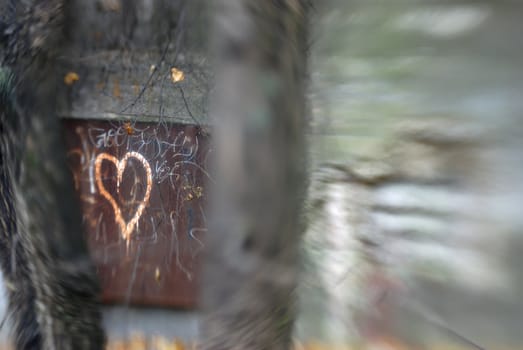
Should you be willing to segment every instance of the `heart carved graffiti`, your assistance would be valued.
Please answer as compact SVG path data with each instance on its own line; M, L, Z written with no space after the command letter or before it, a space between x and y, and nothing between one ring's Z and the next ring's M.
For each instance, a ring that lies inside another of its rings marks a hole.
M134 230L143 212L149 201L152 185L152 172L148 161L138 152L131 151L125 154L123 158L119 160L115 157L106 153L100 153L95 160L95 177L97 186L100 193L111 205L113 209L116 223L118 224L123 239L129 244L130 235ZM112 195L108 192L103 183L101 171L102 169L102 162L105 160L114 164L117 170L117 191L119 192L123 174L128 161L131 158L137 159L144 168L146 173L146 189L144 197L139 203L135 213L127 223L122 216L122 212L120 207Z

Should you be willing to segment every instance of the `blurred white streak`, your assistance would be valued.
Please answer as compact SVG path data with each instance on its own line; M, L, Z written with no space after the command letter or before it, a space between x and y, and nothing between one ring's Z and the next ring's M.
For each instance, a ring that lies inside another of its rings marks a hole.
M402 15L393 22L395 27L402 30L407 30L418 31L435 37L446 38L452 37L463 34L478 27L489 15L490 12L487 6L463 6L455 6L448 8L434 7L420 8L406 13Z

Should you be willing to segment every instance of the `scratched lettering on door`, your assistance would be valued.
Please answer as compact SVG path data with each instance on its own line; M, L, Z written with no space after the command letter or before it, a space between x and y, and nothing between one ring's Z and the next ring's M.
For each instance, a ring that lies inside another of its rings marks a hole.
M207 195L206 184L212 180L206 169L210 152L208 136L199 126L162 123L133 123L126 121L64 120L68 150L68 162L73 174L75 188L81 201L87 238L103 287L103 299L108 302L128 302L142 304L165 305L191 307L195 302L197 279L195 274L198 269L200 253L205 244L203 235L206 231L204 202Z

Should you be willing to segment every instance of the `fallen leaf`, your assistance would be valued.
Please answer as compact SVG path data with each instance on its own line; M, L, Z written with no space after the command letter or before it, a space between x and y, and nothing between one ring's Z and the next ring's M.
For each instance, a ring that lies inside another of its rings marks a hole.
M64 83L69 86L73 85L73 84L79 80L79 75L75 72L69 72L65 75L64 79Z
M172 67L171 70L171 78L174 84L175 83L185 80L184 79L184 73L180 70L174 67Z

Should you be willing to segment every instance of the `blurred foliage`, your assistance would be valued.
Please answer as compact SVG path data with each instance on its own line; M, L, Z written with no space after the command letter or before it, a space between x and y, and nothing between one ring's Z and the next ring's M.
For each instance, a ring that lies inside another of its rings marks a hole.
M358 338L369 344L375 336L362 328L368 327L420 349L434 348L432 344L451 343L461 350L478 346L496 349L522 344L518 325L522 323L523 305L518 297L523 290L520 271L523 223L517 209L523 199L522 125L523 101L519 96L523 88L523 47L521 43L523 3L471 0L445 1L399 0L395 1L329 0L318 6L312 50L312 183L310 193L310 225L305 242L306 269L302 302L303 313L297 330L305 337L352 342Z

